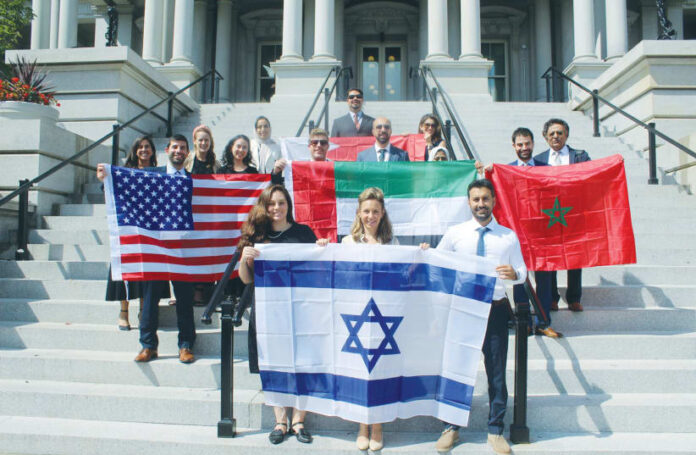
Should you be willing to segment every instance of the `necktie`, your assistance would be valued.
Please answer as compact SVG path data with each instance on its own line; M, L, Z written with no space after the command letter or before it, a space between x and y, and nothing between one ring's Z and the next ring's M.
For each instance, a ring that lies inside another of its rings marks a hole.
M385 158L386 150L384 149L380 149L378 152L378 160L379 162L383 162Z
M354 116L354 123L357 131L358 130L360 129L360 124L359 115L356 113Z
M558 151L554 152L554 165L560 165L562 164L561 160L560 153L561 152Z
M485 246L484 237L485 233L490 229L487 227L480 227L476 229L479 233L479 236L477 246L477 253L476 251L477 256L485 256Z

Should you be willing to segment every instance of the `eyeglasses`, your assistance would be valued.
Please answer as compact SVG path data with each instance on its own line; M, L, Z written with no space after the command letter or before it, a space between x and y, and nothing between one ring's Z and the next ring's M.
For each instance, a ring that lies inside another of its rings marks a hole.
M434 123L427 123L427 122L423 124L424 127L429 128L435 128L437 125Z
M363 95L359 94L350 94L352 95L348 95L348 99L352 100L353 99L362 99L363 97Z
M328 145L330 141L326 140L319 140L313 139L315 140L310 140L309 142L312 146L316 146L318 145L323 147Z

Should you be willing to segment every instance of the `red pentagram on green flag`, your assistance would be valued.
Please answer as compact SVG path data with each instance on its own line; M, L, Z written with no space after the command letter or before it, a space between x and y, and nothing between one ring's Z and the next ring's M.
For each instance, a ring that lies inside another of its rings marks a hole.
M555 223L559 223L567 227L567 223L565 219L565 214L569 212L574 207L561 207L561 205L558 197L556 197L553 207L550 209L542 209L543 213L550 217L549 223L547 227L548 228L552 227Z

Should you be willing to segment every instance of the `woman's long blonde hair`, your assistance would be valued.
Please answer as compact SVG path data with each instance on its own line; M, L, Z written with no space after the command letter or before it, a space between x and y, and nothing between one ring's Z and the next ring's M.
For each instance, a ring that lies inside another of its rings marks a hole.
M387 244L391 243L393 236L392 226L385 207L383 191L379 188L375 187L369 187L362 192L358 198L358 207L356 211L356 216L352 225L350 234L355 242L360 242L362 237L365 233L365 229L360 217L360 209L363 202L370 200L375 200L379 202L383 211L383 215L377 230L377 238L381 244Z
M220 168L220 165L216 158L214 151L214 142L211 129L205 125L200 125L195 127L192 133L193 147L193 153L190 153L185 160L184 165L187 171L191 172L198 149L195 136L199 132L203 132L207 133L210 139L210 147L206 155L205 166L215 172Z

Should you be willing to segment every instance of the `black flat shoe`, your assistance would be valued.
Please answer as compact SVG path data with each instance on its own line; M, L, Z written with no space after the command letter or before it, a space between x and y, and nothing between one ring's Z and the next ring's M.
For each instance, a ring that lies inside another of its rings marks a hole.
M286 436L287 432L279 429L274 429L269 435L269 440L272 444L276 445L280 443L285 439L285 434ZM286 428L287 428L287 423L276 423L276 426L282 426Z
M301 424L304 425L304 422L297 422L292 424L291 433L295 434L298 441L302 443L312 443L312 437L310 433L303 427L298 430L295 430L294 427Z

